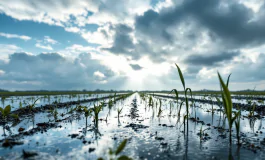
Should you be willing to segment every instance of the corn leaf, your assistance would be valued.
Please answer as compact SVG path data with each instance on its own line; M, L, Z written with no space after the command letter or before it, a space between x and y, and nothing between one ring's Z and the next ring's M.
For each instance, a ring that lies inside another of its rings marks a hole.
M125 148L127 141L127 139L124 139L126 140L122 140L124 141L120 144L115 153L117 155Z
M184 88L185 91L185 83L183 75L178 65L176 64L175 64L178 70L179 76L181 80L182 84Z
M7 116L11 111L11 107L12 106L8 105L4 108L4 115Z
M229 74L226 85L228 87L231 74Z

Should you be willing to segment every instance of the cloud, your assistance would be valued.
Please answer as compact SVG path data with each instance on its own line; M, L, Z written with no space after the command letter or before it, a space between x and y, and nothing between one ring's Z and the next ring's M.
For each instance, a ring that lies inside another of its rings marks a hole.
M48 36L44 36L44 43L51 44L57 44L59 42L53 39Z
M49 51L53 50L53 47L50 45L54 45L59 43L59 42L53 39L48 36L44 36L44 39L42 40L37 40L37 44L36 42L35 46L42 49L49 50Z
M85 53L81 54L76 58L72 60L62 56L56 53L43 53L36 55L31 55L24 53L15 53L10 55L9 62L4 64L0 64L1 72L1 77L0 84L5 84L4 86L8 89L50 89L54 90L59 89L97 89L97 87L102 87L107 89L117 87L119 83L122 84L122 82L113 74L108 74L108 72L112 72L106 67L101 65L99 61L92 59L90 53ZM101 86L104 82L105 86Z
M16 38L21 39L27 41L31 39L31 37L23 35L12 34L4 33L0 32L0 36L2 36L8 38Z
M205 0L203 4L202 2L195 0L188 0L184 1L180 4L170 8L162 9L159 13L152 10L146 11L143 15L136 18L136 30L143 34L147 34L152 37L157 36L171 43L173 39L174 39L168 29L175 26L179 25L183 22L187 21L194 22L202 28L210 31L212 35L222 40L225 45L231 47L238 47L244 45L257 45L264 42L265 38L264 24L264 20L260 19L258 21L253 19L256 15L252 10L248 8L244 5L236 1L227 1L217 0L213 1L209 0ZM198 27L198 32L200 29Z
M114 38L114 42L111 48L106 49L113 53L120 53L124 54L129 53L130 55L131 50L134 49L134 46L132 38L130 35L130 34L133 30L129 26L125 25L117 25L119 26L115 26L114 30L116 31Z
M202 55L197 54L193 55L189 55L185 60L186 64L190 65L194 65L211 66L215 66L223 62L231 60L235 57L239 55L241 53L239 52L225 52L221 53L217 53L213 55L214 54L208 54L206 53Z
M64 29L68 32L72 32L76 33L80 31L81 30L77 27L68 27Z
M36 43L35 46L42 49L49 50L53 50L53 49L50 45L46 45L46 46L39 43Z
M8 61L8 57L9 55L14 53L15 52L19 52L23 50L19 47L15 45L11 44L0 44L0 60L7 61Z
M68 23L69 20L71 20L71 16L75 17L82 16L86 16L89 10L94 12L97 11L98 2L90 0L69 1L61 0L56 1L50 0L43 1L41 0L32 1L30 0L10 0L8 1L1 1L0 4L0 12L4 13L7 15L19 20L31 20L37 22L41 22L53 25L63 26L63 24Z
M0 71L0 76L4 75L5 73L5 71L1 70Z
M131 67L135 70L140 70L144 67L139 66L141 65L135 64L130 64Z

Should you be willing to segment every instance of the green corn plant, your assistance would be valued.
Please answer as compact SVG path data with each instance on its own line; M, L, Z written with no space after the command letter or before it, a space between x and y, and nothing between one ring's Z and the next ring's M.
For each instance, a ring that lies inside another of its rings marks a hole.
M92 115L92 110L91 109L87 109L87 107L84 107L83 110L86 120L86 128L87 126L87 121L88 117Z
M178 70L179 76L181 80L185 95L186 112L187 130L188 128L189 109L188 92L189 93L192 100L192 90L190 88L186 88L185 84L185 80L181 71L181 70L177 64L175 64ZM188 131L187 132L188 134Z
M22 102L20 100L19 105L20 110L22 108L23 108Z
M170 94L174 91L177 103L177 108L179 103L179 101L178 103L179 97L179 95L177 90L175 89L174 89L168 94ZM180 110L178 115L179 117L180 115ZM180 108L181 110L181 105Z
M98 120L99 116L98 118L100 111L101 111L103 107L103 103L101 103L101 104L97 106L95 104L93 108L90 109L93 111L94 115L93 114L95 122L96 125L94 126L98 127Z
M119 108L117 109L118 115L118 120L119 118L121 113L123 109L122 107L121 109Z
M33 110L36 104L36 102L41 98L37 98L32 104L28 103L28 108L31 112Z
M127 139L126 139L122 141L116 150L114 149L109 148L109 153L108 151L109 157L109 159L112 160L116 159L117 160L133 160L127 156L123 155L119 156L119 155L124 149L127 143ZM102 158L98 158L98 160L105 160Z
M257 103L253 103L252 108L253 109L249 111L248 117L253 117L255 112L256 104Z
M240 145L240 124L241 110L239 108L238 106L239 114L236 118L235 123L236 128L237 136L238 145Z
M219 73L218 71L218 77L220 82L222 98L224 109L228 122L229 126L229 131L230 131L229 135L229 139L230 145L232 142L232 127L233 123L239 115L240 113L240 111L238 111L235 115L234 117L233 114L232 109L233 105L230 92L228 88L229 80L231 73L229 76L227 80L227 83L225 84L222 78Z
M162 102L160 98L159 101L160 103L157 117L160 117L163 111L161 108L162 106Z
M185 101L182 101L179 106L178 115L178 120L179 122L180 118L181 114L180 116L182 106L184 102Z
M2 96L1 99L1 101L4 108L4 106L6 97Z
M113 101L110 99L108 102L108 106L111 107L113 106Z
M56 121L58 117L58 113L56 108L52 110L50 110L50 112L54 118L55 122Z
M154 103L152 97L150 95L149 100L149 107L154 105L152 104Z
M12 106L8 105L5 107L4 108L0 107L0 111L3 119L6 121L8 116L10 115L11 116L17 120L19 120L19 119L18 115L14 114L11 114L11 107Z
M173 115L172 114L173 107L173 103L171 101L170 103L170 111L169 116Z

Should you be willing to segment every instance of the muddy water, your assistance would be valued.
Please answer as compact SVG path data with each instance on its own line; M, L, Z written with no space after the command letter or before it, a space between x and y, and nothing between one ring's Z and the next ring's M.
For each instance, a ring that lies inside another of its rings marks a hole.
M37 114L33 117L29 117L9 129L10 131L5 130L7 136L14 135L18 135L18 128L23 127L27 132L36 127L36 124L44 122L55 123L57 127L52 127L42 132L37 132L31 135L15 136L24 143L21 145L16 145L11 148L0 147L0 156L7 159L18 159L23 158L22 150L36 152L38 155L31 157L35 159L96 159L100 157L108 158L108 148L116 148L123 139L128 139L128 142L122 154L126 155L134 159L228 159L230 155L235 159L265 159L265 155L264 146L259 143L264 138L265 131L263 125L265 119L257 119L254 123L250 123L248 119L242 117L241 122L241 127L243 143L242 147L238 148L236 144L235 129L233 133L233 145L229 148L228 131L219 131L212 126L224 126L228 128L221 112L215 111L214 113L208 112L212 106L205 104L195 104L199 107L190 108L190 117L194 116L196 110L196 116L205 124L194 122L190 120L188 126L188 134L184 134L183 116L186 108L182 106L181 115L177 124L178 117L175 103L170 115L170 99L162 98L162 114L158 118L158 113L159 103L153 107L149 107L147 101L143 101L137 92L123 101L118 101L114 106L110 107L106 106L99 115L100 119L107 119L107 121L99 121L98 128L94 127L93 118L88 118L86 128L86 120L84 115L75 112L71 114L67 113L70 109L62 109L58 110L59 114L63 113L63 116L58 116L58 119L65 119L60 122L55 122L54 118L48 112ZM208 136L201 140L199 134L201 127ZM123 108L120 118L117 118L117 108ZM1 139L4 139L3 132L3 127L1 126L0 131ZM253 149L252 145L261 147L261 149ZM93 103L84 105L92 107ZM153 99L158 102L157 98ZM218 108L218 106L213 107Z

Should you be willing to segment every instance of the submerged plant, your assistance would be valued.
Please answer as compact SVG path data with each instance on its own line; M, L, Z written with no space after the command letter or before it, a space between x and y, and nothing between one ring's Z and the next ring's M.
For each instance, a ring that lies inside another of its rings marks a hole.
M18 115L14 114L11 114L11 107L12 106L8 105L7 106L3 108L1 107L0 106L0 111L3 119L6 120L6 119L9 115L16 119L17 121L19 119Z
M248 117L253 117L255 112L256 104L257 103L253 103L252 108L253 109L249 111Z
M101 111L103 107L103 103L101 103L101 104L97 106L95 104L93 108L91 108L91 109L94 114L93 117L94 115L95 125L97 128L98 126L98 120L99 116L98 118L100 111Z
M228 88L229 80L231 73L229 76L227 80L227 83L225 84L222 78L218 72L218 77L220 82L222 98L224 109L228 122L229 126L229 141L231 145L232 139L232 127L233 123L240 114L240 111L238 111L233 117L233 113L232 111L233 105L231 97L231 94Z
M3 97L2 95L1 100L3 107L4 107L6 97L4 95Z
M33 111L34 107L35 107L36 103L40 98L37 98L32 104L28 103L28 109L31 111Z
M239 108L239 114L236 118L235 123L237 135L238 146L240 143L240 119L241 115L241 111Z
M170 103L170 109L169 116L173 115L172 114L173 107L173 103L171 101Z
M192 100L192 90L190 88L186 88L185 83L185 81L182 73L178 65L176 64L175 64L178 70L179 76L181 80L185 95L184 99L185 97L186 111L186 116L185 114L187 123L187 130L188 128L189 108L188 93L188 91ZM184 125L185 127L185 123L184 121ZM177 91L176 89L175 91Z
M122 107L121 109L119 108L117 109L118 115L118 120L119 118L121 113L123 109Z
M50 110L50 112L54 118L55 122L56 121L58 117L58 113L56 108L52 110Z
M154 103L152 97L150 95L149 100L149 107L154 105L152 104Z
M20 100L19 105L20 110L22 108L23 108L22 102Z
M91 112L92 114L92 110L91 109L87 109L87 107L84 107L83 110L86 120L86 128L87 126L87 121L88 117L92 115Z
M157 117L160 117L163 111L161 108L162 106L162 102L160 98L159 101L160 103Z
M123 155L119 156L119 155L124 149L127 143L127 139L126 139L122 141L116 150L114 148L114 150L110 148L109 149L109 153L108 151L109 157L109 159L112 160L116 159L119 160L133 160L127 156ZM102 158L98 158L98 160L105 160Z

